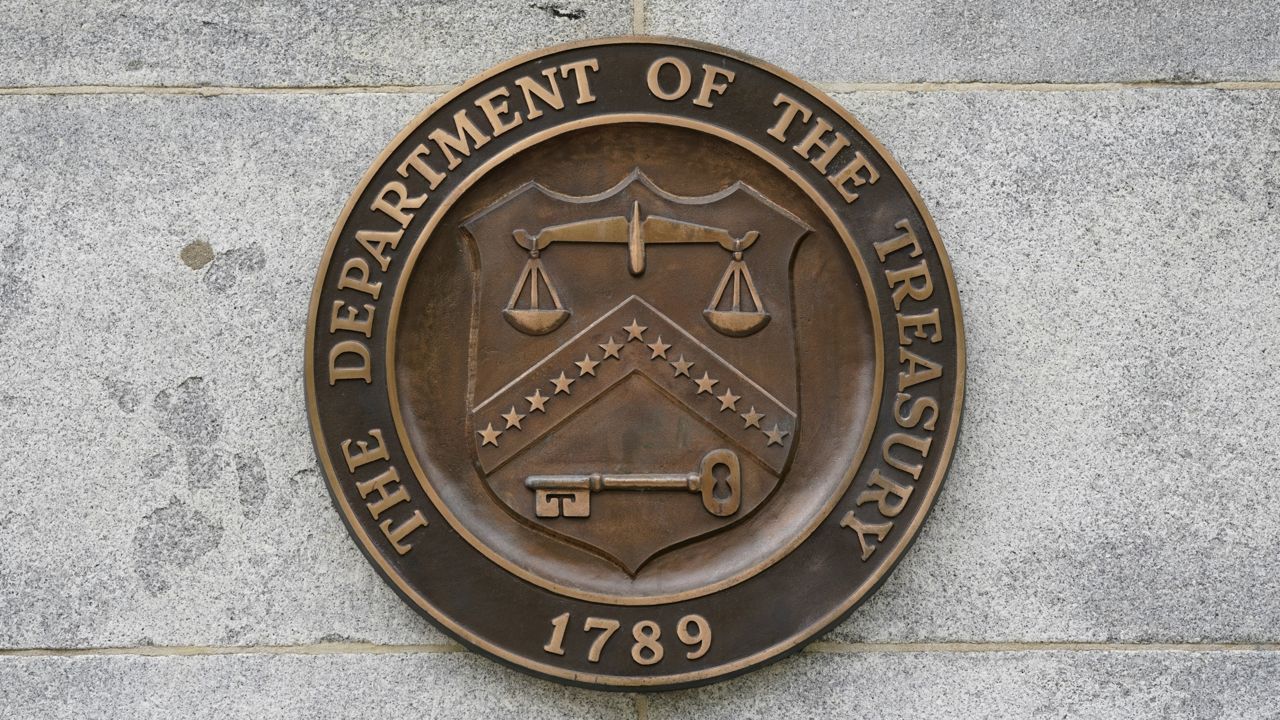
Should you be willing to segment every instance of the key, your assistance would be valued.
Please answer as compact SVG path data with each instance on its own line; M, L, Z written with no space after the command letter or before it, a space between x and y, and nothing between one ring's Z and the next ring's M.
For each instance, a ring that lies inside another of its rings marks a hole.
M727 517L737 512L741 503L741 473L739 459L732 450L717 449L709 452L702 458L698 471L685 474L624 474L596 473L576 475L534 475L526 478L525 486L535 492L535 513L537 517L590 517L590 493L619 490L683 490L700 494L704 508L717 517ZM717 493L716 469L722 468L724 493Z

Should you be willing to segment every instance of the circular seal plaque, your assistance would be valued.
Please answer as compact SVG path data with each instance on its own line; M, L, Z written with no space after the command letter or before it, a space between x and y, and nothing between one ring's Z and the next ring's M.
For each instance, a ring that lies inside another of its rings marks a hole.
M512 60L441 98L393 140L352 195L328 243L313 295L305 366L313 437L337 507L365 553L404 599L462 643L531 673L604 688L671 688L718 680L784 656L838 622L877 587L911 542L938 491L957 438L964 373L963 333L953 277L935 228L919 196L887 151L832 99L779 69L720 48L670 39L631 37L560 46Z

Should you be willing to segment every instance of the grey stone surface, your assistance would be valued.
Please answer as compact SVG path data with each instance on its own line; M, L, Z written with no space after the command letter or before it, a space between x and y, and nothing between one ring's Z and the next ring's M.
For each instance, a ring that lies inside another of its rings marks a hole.
M1080 0L1069 2L1026 3L1015 0L988 0L977 3L954 3L935 0L896 0L891 2L727 0L647 0L647 32L685 36L730 46L779 64L809 80L832 82L907 82L932 81L1053 82L1243 80L1280 80L1280 4L1258 0L1199 2L1195 0Z
M1280 683L1280 654L1273 652L1041 652L803 654L743 678L704 688L645 696L639 700L647 714L638 716L631 695L572 689L532 679L467 653L285 655L0 657L0 714L7 718L343 718L372 716L442 718L699 718L703 719L876 717L884 720L926 718L1128 718L1266 719L1279 717L1271 691Z
M865 717L887 720L1002 718L1084 719L1260 719L1280 717L1274 703L1274 690L1280 682L1280 654L1273 652L1166 653L1145 652L1045 652L805 654L749 676L712 687L647 697L649 720L692 718L703 720L758 718L816 719Z
M549 720L635 718L631 697L569 688L533 679L476 656L461 652L416 654L233 655L144 657L136 656L40 657L0 658L0 716L13 719L150 718L256 718L318 719L323 718L447 718L493 720L509 718L545 718Z
M953 471L920 540L887 586L832 639L887 641L1280 641L1280 511L1275 317L1280 317L1280 134L1280 93L1182 90L1079 93L866 93L841 98L896 152L932 208L955 264L968 326L970 376L964 431ZM444 641L386 588L344 533L317 472L306 425L301 373L305 316L312 276L332 223L361 173L393 133L429 100L424 95L341 95L0 97L0 128L17 140L0 146L0 360L11 370L0 392L0 429L12 445L0 458L5 494L0 513L0 648L288 644L319 642L436 643ZM208 242L214 258L194 270L184 249Z
M312 0L137 2L0 0L0 86L97 85L245 85L249 86L428 85L458 82L516 54L559 42L632 31L631 0L494 0L406 2L376 1L335 3Z
M955 266L966 321L969 379L960 445L934 514L889 584L834 636L846 640L1276 640L1280 613L1280 451L1280 385L1273 380L1280 346L1273 325L1280 312L1280 92L1162 91L1090 93L864 94L840 99L896 152L931 207Z
M393 134L432 99L425 95L271 96L224 98L106 96L0 97L0 128L17 141L0 145L0 341L0 358L10 370L0 391L0 427L19 449L0 458L5 498L0 510L0 647L274 644L345 641L436 643L445 641L378 580L333 511L311 448L301 378L303 334L312 278L333 221L361 174ZM201 242L213 249L213 260L192 270L187 249Z

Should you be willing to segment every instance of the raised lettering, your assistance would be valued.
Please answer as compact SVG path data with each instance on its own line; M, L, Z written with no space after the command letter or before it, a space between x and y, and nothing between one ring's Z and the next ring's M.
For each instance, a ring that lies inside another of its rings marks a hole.
M914 479L918 479L923 469L923 464L907 464L894 457L891 452L894 446L899 445L913 449L920 453L922 457L927 458L932 441L932 437L919 437L899 432L891 435L886 439L882 448L882 456L886 463L894 468L911 475Z
M415 210L423 205L427 199L426 193L415 197L409 196L406 186L398 181L389 181L382 189L377 197L371 205L371 210L382 212L400 224L402 228L407 227L412 220L414 214L405 212L405 208ZM388 195L395 195L396 203L388 202Z
M504 100L496 104L495 100L500 97L505 98L509 96L509 90L505 87L500 87L475 100L475 105L480 108L485 115L496 137L520 125L524 121L518 111L514 111L510 120L504 120L503 115L510 112L508 103Z
M892 296L894 303L895 309L900 309L902 303L908 295L918 301L928 300L934 290L929 270L926 261L922 260L917 264L907 268L898 270L886 270L886 278L889 285L893 290ZM917 285L911 281L922 278L922 285Z
M879 173L869 162L861 152L857 151L851 161L834 175L829 176L829 181L837 190L847 203L851 204L858 199L859 194L850 191L846 186L849 182L855 187L859 187L865 184L875 184L879 177ZM865 170L867 174L864 178L860 173Z
M657 59L649 67L646 77L649 90L656 97L665 101L674 101L679 99L687 93L691 86L691 71L687 64L678 58L668 56ZM677 75L677 81L675 89L670 91L662 88L661 75L662 69L668 66L675 68Z
M373 283L369 282L370 269L368 263L362 258L352 258L345 263L338 279L337 286L339 290L350 289L367 294L376 300L379 296L382 282ZM359 271L359 278L353 277L355 271Z
M389 454L386 449L383 439L382 431L376 428L371 430L367 433L378 442L377 446L370 450L368 440L354 441L360 452L354 455L350 453L349 448L353 441L349 439L341 442L341 449L350 472L354 472L357 468L374 461L389 459Z
M874 535L877 542L882 542L893 527L893 523L889 521L882 523L865 523L857 518L853 511L847 511L840 522L841 526L851 529L856 533L859 545L862 552L861 559L866 562L874 552L877 546L866 541L867 535Z
M787 133L796 116L800 114L802 122L808 122L812 115L811 110L785 94L779 93L772 102L775 107L785 105L783 112L774 126L767 131L770 136L781 142L785 142Z
M841 133L835 132L833 138L825 141L822 137L832 130L833 126L821 118L816 118L814 126L806 136L797 144L792 149L802 157L808 160L811 152L814 148L820 149L822 154L810 160L811 164L820 172L826 174L828 166L841 150L850 146L850 141Z
M453 117L455 128L455 134L451 135L445 130L438 128L428 133L428 138L435 143L445 156L448 169L454 169L462 162L454 153L459 153L465 157L469 157L472 149L480 148L488 142L490 138L478 129L468 116L465 110L459 110Z
M910 258L918 257L922 252L915 234L907 220L903 219L895 223L895 227L904 231L902 235L874 244L875 249L880 260L884 262L888 255L906 247L911 247Z
M722 95L728 88L729 83L733 82L735 75L733 71L703 63L704 74L699 93L692 103L702 107L711 108L713 105L710 99L713 92L718 95ZM716 83L717 75L725 78L726 83Z
M907 365L907 371L899 373L898 391L901 391L918 384L942 377L942 365L936 364L900 346L899 351L899 362Z
M398 174L407 179L409 168L413 168L421 177L427 181L430 190L434 190L445 179L446 175L430 166L425 159L431 152L426 145L420 144L413 149L409 156L397 169Z
M596 100L590 89L587 69L597 73L599 69L598 61L594 58L563 65L560 70L562 78L569 78L572 73L575 78L578 95L576 103L580 105L590 103Z
M548 80L548 87L543 87L531 77L524 76L515 80L514 84L522 90L525 102L527 119L532 120L540 117L544 114L542 110L535 107L534 101L535 97L551 109L562 110L565 106L556 77L557 68L549 68L540 73Z
M405 555L412 549L412 545L402 542L407 535L415 530L430 525L419 509L415 511L407 520L398 527L393 527L393 521L389 519L382 521L379 526L384 535L390 542L399 555Z
M381 270L385 272L388 268L391 260L382 254L388 245L393 251L403 235L403 230L391 232L382 232L366 230L356 232L356 240L379 264Z
M879 513L886 518L892 518L897 516L905 506L913 491L913 487L898 482L889 478L876 469L867 484L873 488L862 492L855 501L858 506L871 502L876 502Z
M378 519L380 515L395 505L409 500L408 494L400 484L400 479L396 467L390 467L386 470L371 480L356 483L356 487L362 498L368 500L369 495L375 492L379 495L378 499L367 503L368 509L374 520ZM391 492L387 491L387 485L395 485L395 490Z
M899 339L900 345L911 345L914 338L928 338L931 343L939 343L942 338L940 327L940 309L934 308L930 313L919 315L897 315L897 322L899 329ZM930 325L934 326L932 334L926 333L925 329ZM907 330L914 327L914 332L908 335Z
M920 427L926 430L934 431L939 414L939 406L937 401L929 396L920 397L915 399L906 415L902 415L902 409L905 404L912 399L911 395L904 393L897 393L895 397L894 410L895 420L900 427L911 429L919 425L923 416L926 411L932 412L930 416Z
M372 326L375 307L369 303L362 306L367 315L364 319L359 319L359 309L354 306L346 306L342 300L335 300L332 309L330 332L332 334L338 331L348 331L359 332L370 338L372 334ZM345 318L340 316L340 311L345 307L347 314Z
M371 371L369 350L363 343L355 340L350 340L336 343L329 353L329 385L335 385L338 380L363 379L367 384L371 382ZM338 365L338 359L344 355L354 355L361 361L356 365Z

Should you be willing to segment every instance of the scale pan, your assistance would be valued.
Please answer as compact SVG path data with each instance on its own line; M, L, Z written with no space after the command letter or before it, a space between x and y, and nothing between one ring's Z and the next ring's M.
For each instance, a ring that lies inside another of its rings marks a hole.
M753 334L767 325L771 316L765 312L734 311L732 310L726 311L707 309L703 313L709 324L723 334L733 337L742 337Z
M532 335L542 335L552 332L565 322L571 314L569 310L561 309L516 309L511 308L503 310L503 315L509 324L524 333Z

